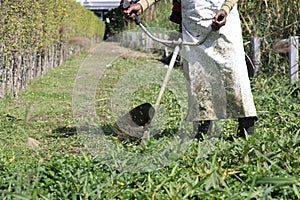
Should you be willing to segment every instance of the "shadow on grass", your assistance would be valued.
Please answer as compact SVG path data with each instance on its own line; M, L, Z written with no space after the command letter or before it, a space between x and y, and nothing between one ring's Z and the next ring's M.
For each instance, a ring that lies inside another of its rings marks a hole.
M52 134L47 137L60 138L67 138L75 136L79 134L77 127L68 125L69 126L64 126L56 128L57 129L52 130ZM98 127L97 126L97 130L101 130L102 133L106 136L114 137L119 139L122 143L125 141L136 142L141 140L141 138L136 138L130 137L128 134L128 137L124 137L124 134L121 138L115 131L115 130L111 124L105 124ZM160 133L154 135L153 137L156 141L165 137L171 137L175 134L176 134L178 130L179 129L175 128L173 129L166 129L159 131ZM89 131L89 127L80 127L80 131ZM95 130L91 131L94 132Z
M119 139L119 141L123 143L124 141L129 142L136 142L141 141L141 138L136 138L129 135L125 136L124 135L120 136L115 130L112 124L105 124L100 126L93 130L92 131L94 134L98 129L99 134L100 132L106 136L114 137ZM67 126L59 127L53 130L52 131L52 135L48 136L50 137L59 138L68 138L80 134L75 126L71 126ZM179 129L177 128L171 128L173 129L166 128L168 129L160 130L155 130L156 134L152 136L154 140L159 140L163 138L168 138L172 137L177 134L178 134ZM207 139L216 137L217 138L222 138L226 141L233 142L239 137L235 135L227 135L229 136L221 135L216 136L207 136ZM90 127L80 127L80 131L87 132L89 132ZM187 137L190 137L191 139L195 138L191 135ZM180 138L185 136L179 134ZM183 134L185 133L180 133Z
M57 129L52 130L52 135L49 137L66 138L71 137L77 135L79 130L76 126L66 125L68 126L64 126L56 128ZM102 125L98 127L97 126L97 130L102 130L101 133L102 131L104 135L111 135L116 136L117 134L113 131L112 126L113 125L106 124L104 125ZM80 127L80 131L89 131L90 127Z
M73 136L77 134L77 130L76 127L72 126L62 126L64 127L59 127L53 130L52 131L53 135L50 136L52 137L63 138L67 138Z

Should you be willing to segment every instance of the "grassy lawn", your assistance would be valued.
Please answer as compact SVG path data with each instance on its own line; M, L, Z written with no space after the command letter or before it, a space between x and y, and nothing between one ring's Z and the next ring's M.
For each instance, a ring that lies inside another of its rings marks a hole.
M226 120L223 125L222 137L201 142L194 140L190 142L185 152L181 152L178 158L163 167L147 172L127 172L114 167L93 154L83 143L76 129L76 123L73 116L72 99L75 79L79 68L89 54L84 52L69 60L59 67L49 72L43 77L31 81L30 86L21 92L18 98L8 98L0 101L0 199L7 199L300 199L300 136L300 83L290 86L286 75L266 76L262 75L252 81L255 101L259 117L256 127L256 135L244 139L236 138L235 133L237 124L236 120ZM159 63L159 61L148 58L119 57L112 63L99 83L96 94L96 112L99 117L99 125L108 128L105 137L110 140L120 149L126 146L127 150L133 153L153 152L160 145L168 144L179 125L180 106L172 92L166 91L162 103L167 111L167 123L163 125L167 133L160 133L161 137L151 139L145 148L135 141L119 141L110 129L114 121L113 114L110 105L111 96L120 77L144 63ZM154 102L160 85L154 85L150 87L145 87L135 93L130 101L132 107L144 102ZM118 163L124 168L132 166L126 163ZM213 144L208 152L208 143Z

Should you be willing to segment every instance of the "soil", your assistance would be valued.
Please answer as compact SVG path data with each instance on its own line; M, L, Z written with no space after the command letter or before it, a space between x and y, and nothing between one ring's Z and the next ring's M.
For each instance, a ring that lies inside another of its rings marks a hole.
M122 56L126 57L141 58L147 58L156 59L162 56L151 52L144 52L130 49L122 46L118 43L114 42L103 42L107 44L106 46L105 44L105 51L111 52L109 51L114 51L114 49L119 49L117 50L123 52Z

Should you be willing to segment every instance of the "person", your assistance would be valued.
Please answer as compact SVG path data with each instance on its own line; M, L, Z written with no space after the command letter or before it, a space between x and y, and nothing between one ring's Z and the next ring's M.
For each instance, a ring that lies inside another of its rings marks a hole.
M208 132L214 120L233 118L238 118L238 124L237 135L241 137L245 137L246 133L251 136L254 132L254 126L257 116L246 65L239 14L237 7L238 0L185 0L180 2L180 0L173 0L181 4L181 9L176 8L175 11L181 10L181 24L183 41L198 41L206 37L207 38L203 44L198 46L191 46L183 45L181 55L184 58L183 69L187 85L189 109L186 120L193 121L194 125L195 137L202 140L204 136ZM139 15L150 6L156 2L156 0L140 0L138 3L131 4L129 8L123 10L124 17L134 20L135 15Z

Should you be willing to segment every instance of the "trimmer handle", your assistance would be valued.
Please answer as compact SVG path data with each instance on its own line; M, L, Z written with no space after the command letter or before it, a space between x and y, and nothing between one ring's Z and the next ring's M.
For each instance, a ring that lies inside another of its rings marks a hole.
M218 22L219 20L219 22L223 20L225 17L225 16L222 12L222 15L221 13L217 19Z
M136 24L136 25L140 25L142 23L139 17L135 14L134 21Z
M136 24L136 25L140 25L141 23L141 21L137 15L135 14L134 20ZM225 16L222 12L222 15L221 13L217 19L217 21L222 21L225 17Z

